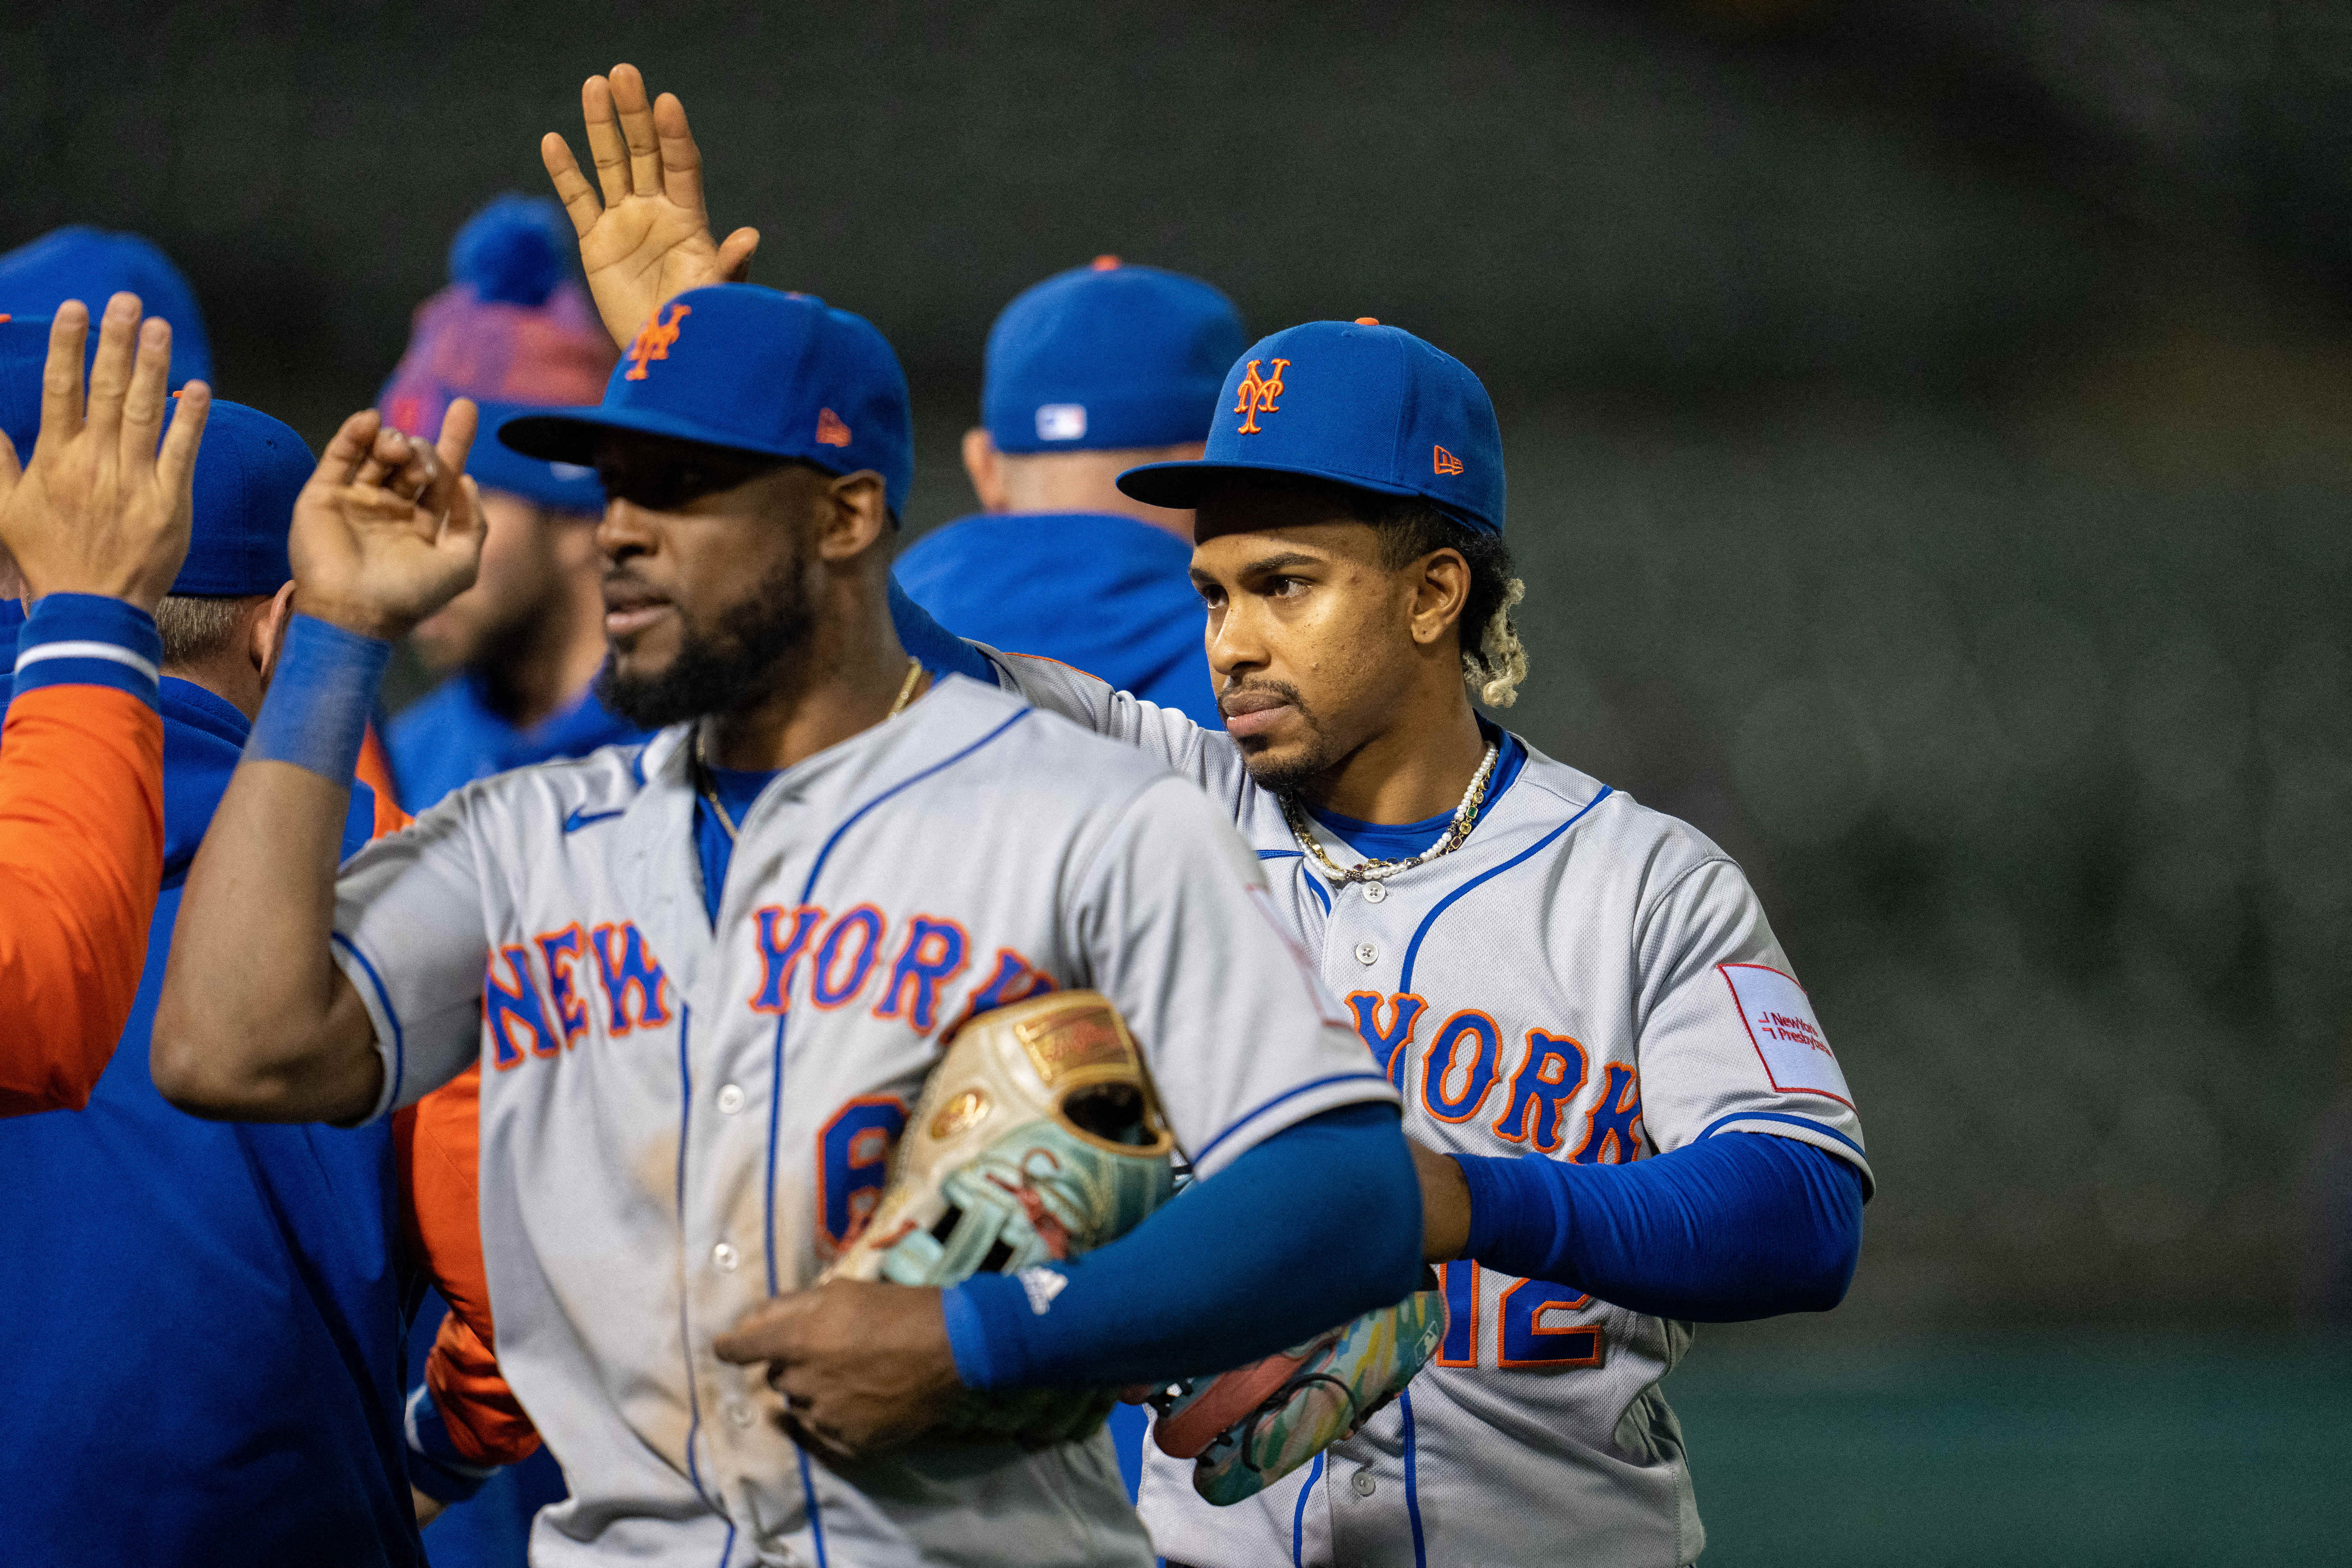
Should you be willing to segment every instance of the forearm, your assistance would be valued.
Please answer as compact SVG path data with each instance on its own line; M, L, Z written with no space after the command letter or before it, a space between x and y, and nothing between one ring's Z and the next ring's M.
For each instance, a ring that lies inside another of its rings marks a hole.
M1829 1310L1842 1300L1858 1259L1862 1230L1862 1182L1848 1163L1790 1139L1731 1133L1630 1164L1576 1164L1540 1158L1453 1156L1464 1173L1470 1208L1465 1256L1501 1272L1570 1286L1621 1307L1662 1317L1706 1321L1748 1321L1791 1311Z
M959 1373L970 1386L1108 1385L1160 1381L1240 1366L1410 1293L1420 1278L1418 1193L1391 1108L1358 1105L1327 1112L1265 1141L1213 1178L1197 1184L1125 1238L1055 1268L1068 1279L1038 1312L1021 1277L979 1276L947 1292L947 1316Z
M383 1071L367 1015L331 956L334 886L349 800L351 767L383 661L350 636L298 616L261 717L189 873L157 1017L152 1061L156 1085L173 1103L194 1113L245 1120L352 1121L375 1103Z
M44 599L24 630L20 649L26 657L0 749L0 907L11 914L0 930L0 995L16 1023L0 1054L0 1116L83 1106L111 1058L135 997L160 878L162 848L161 723L155 710L158 640L151 617L117 599L61 594Z

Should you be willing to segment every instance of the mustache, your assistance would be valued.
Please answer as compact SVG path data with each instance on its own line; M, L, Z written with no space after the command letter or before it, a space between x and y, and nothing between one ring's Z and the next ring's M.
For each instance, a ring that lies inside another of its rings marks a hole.
M1238 713L1256 710L1279 704L1292 706L1303 716L1312 716L1296 686L1282 680L1261 678L1230 684L1217 694L1217 702L1221 714L1229 719Z

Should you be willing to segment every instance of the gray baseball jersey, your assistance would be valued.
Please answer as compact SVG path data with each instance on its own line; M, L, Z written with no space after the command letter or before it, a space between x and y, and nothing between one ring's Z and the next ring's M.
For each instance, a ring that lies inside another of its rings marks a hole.
M913 1450L846 1477L811 1463L782 1436L762 1373L717 1361L710 1341L769 1295L807 1284L878 1194L889 1150L949 1028L961 1016L1049 986L1093 986L1112 998L1143 1045L1177 1138L1208 1175L1282 1127L1341 1104L1395 1097L1272 913L1260 866L1210 801L1155 763L972 681L950 678L898 716L783 771L744 817L715 923L701 897L686 731L475 783L347 863L338 887L335 948L372 1016L386 1070L380 1112L408 1103L481 1059L481 1224L501 1370L564 1468L572 1495L537 1520L530 1555L541 1566L616 1561L685 1564L1148 1563L1152 1556L1104 1439L1034 1453L996 1446Z
M1254 785L1231 739L1051 661L991 653L1003 679L1033 701L1163 760L1224 805L1274 877L1276 906L1403 1097L1408 1133L1439 1150L1589 1162L1630 1160L1729 1132L1764 1132L1800 1140L1854 1163L1871 1180L1852 1094L1754 895L1736 865L1696 830L1534 751L1454 852L1375 883L1336 887L1307 859L1276 797ZM1434 1363L1360 1435L1244 1505L1213 1509L1192 1492L1189 1468L1146 1447L1141 1511L1162 1554L1200 1568L1261 1568L1273 1563L1375 1565L1601 1563L1679 1568L1704 1544L1679 1427L1658 1386L1690 1342L1691 1328L1461 1262L1444 1268L1449 1330ZM1334 835L1318 837L1339 866L1361 858Z

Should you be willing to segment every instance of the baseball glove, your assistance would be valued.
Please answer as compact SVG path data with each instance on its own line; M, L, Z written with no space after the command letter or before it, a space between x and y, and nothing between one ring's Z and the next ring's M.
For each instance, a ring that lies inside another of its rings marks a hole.
M1245 1500L1355 1432L1400 1392L1429 1360L1443 1338L1446 1321L1444 1300L1434 1276L1425 1271L1423 1289L1391 1306L1372 1310L1294 1348L1233 1372L1173 1385L1151 1396L1154 1441L1170 1457L1194 1459L1193 1488L1206 1501L1222 1507Z
M973 1016L953 1032L897 1148L882 1197L821 1279L886 1280L911 1286L949 1286L978 1272L1009 1272L1075 1257L1124 1236L1170 1197L1173 1145L1139 1048L1117 1010L1100 994L1083 990L1055 993ZM1035 1389L965 1394L934 1436L1016 1441L1037 1447L1087 1436L1100 1426L1115 1400L1109 1392Z

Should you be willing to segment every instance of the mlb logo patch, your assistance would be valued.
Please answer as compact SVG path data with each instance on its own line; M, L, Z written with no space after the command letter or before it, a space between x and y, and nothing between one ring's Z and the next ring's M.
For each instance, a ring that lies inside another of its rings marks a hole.
M1035 427L1038 439L1045 441L1067 441L1080 439L1087 434L1087 412L1085 405L1074 404L1051 404L1038 406L1035 412Z
M1774 1088L1783 1092L1801 1091L1821 1094L1852 1107L1851 1091L1818 1024L1806 994L1792 977L1770 966L1750 963L1722 963L1717 966L1731 990L1751 1039Z

